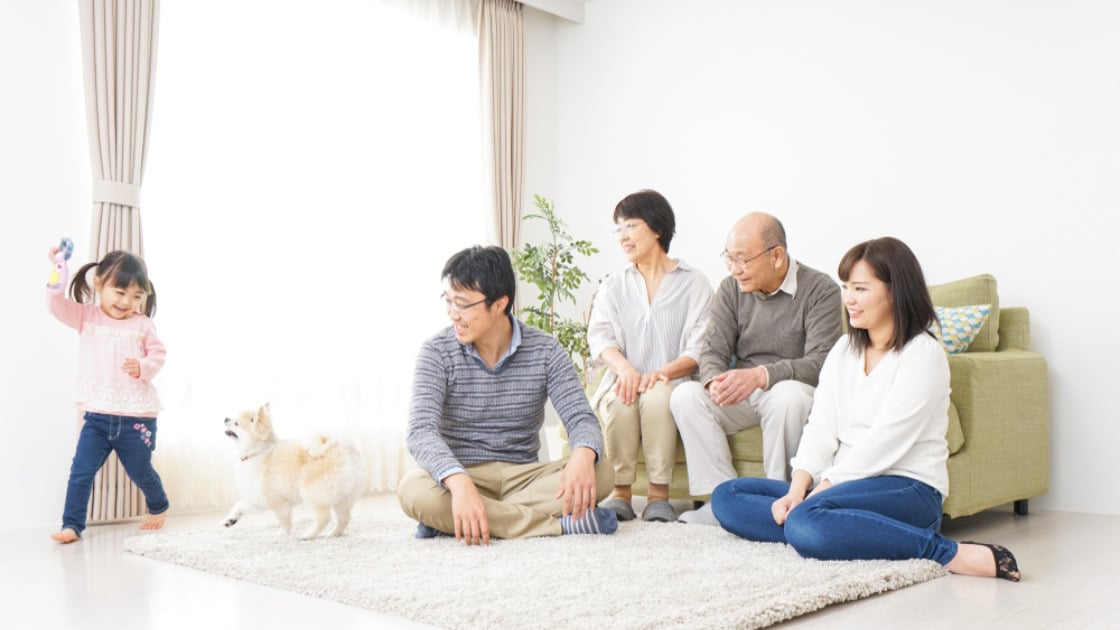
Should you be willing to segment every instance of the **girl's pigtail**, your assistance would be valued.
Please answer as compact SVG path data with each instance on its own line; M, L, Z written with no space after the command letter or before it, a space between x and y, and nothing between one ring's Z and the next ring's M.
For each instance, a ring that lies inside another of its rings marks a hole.
M144 313L150 318L154 318L154 314L156 310L156 292L153 284L149 279L148 284L149 291L145 301Z
M89 270L98 266L99 262L92 262L84 265L74 274L70 286L70 293L73 300L79 303L87 303L87 300L91 302L94 294L93 289L88 285L87 276Z

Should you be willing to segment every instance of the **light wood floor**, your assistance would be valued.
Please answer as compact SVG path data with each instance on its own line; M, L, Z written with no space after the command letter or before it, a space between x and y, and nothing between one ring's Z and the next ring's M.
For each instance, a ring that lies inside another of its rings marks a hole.
M426 626L360 609L225 578L134 556L122 550L122 540L137 533L135 523L91 527L81 542L63 547L49 540L47 529L0 531L0 627L6 629L92 629L133 630L257 628L422 628ZM1120 628L1120 582L1113 569L1120 564L1120 517L1034 510L1028 517L1015 516L1008 507L947 523L944 531L953 538L1003 543L1015 553L1025 577L1018 585L1000 580L952 576L852 603L834 606L783 624L783 628L1013 628ZM190 529L217 524L225 514L171 515L165 530ZM399 510L394 496L365 498L379 508ZM544 619L532 625L549 627Z

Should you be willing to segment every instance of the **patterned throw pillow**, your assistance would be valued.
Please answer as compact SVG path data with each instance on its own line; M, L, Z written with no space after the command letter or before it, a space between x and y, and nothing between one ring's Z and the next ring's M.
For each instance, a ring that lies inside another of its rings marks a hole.
M982 328L991 311L991 304L954 307L934 306L938 322L930 329L941 340L947 351L951 355L965 352L970 344Z

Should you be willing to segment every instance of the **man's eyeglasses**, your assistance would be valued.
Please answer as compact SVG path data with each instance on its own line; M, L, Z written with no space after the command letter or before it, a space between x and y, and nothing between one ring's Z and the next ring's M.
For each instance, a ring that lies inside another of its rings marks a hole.
M639 226L640 222L628 221L617 225L611 229L611 234L616 237L630 233L635 228Z
M745 269L750 262L766 254L779 246L773 245L755 255L745 258L741 256L733 256L726 250L721 253L720 256L725 265L730 269L737 266L741 269Z
M453 312L460 314L470 308L483 303L487 301L486 297L478 301L466 304L461 304L453 301L447 298L446 293L442 293L440 297L448 312Z

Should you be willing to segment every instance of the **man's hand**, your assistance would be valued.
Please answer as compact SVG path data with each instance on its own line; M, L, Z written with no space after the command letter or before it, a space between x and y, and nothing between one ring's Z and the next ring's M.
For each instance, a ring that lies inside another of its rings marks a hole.
M765 388L767 381L767 375L763 367L758 366L753 368L735 369L729 370L713 378L708 385L708 391L713 402L718 406L722 407L737 404L745 400L753 394L756 390Z
M562 499L562 516L573 514L577 520L583 518L587 510L592 509L597 503L595 465L596 453L585 445L575 449L562 471L560 481L560 488L555 498Z
M470 477L464 473L456 473L444 478L443 482L452 494L452 509L455 526L454 534L457 540L468 545L490 544L490 534L488 518L482 498Z

